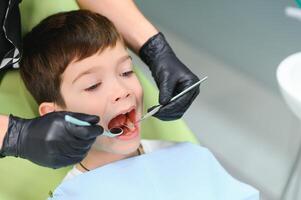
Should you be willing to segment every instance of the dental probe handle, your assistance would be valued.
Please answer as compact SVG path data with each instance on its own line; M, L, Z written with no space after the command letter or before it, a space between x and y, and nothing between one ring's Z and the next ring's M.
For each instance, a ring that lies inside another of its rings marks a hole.
M65 121L67 121L73 124L81 126L90 126L92 125L88 122L80 120L69 115L65 115ZM110 137L115 137L121 134L123 133L116 133L118 134L114 133L116 134L109 132L111 131L104 130L102 134L103 135Z
M172 98L171 99L168 103L169 103L177 99L185 94L195 87L202 83L203 82L209 77L207 76L197 82L190 86L186 89L181 92Z

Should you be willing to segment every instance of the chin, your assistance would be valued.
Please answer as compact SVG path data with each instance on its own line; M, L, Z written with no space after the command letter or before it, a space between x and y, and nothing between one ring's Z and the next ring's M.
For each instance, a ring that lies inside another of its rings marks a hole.
M103 151L109 153L117 154L122 155L127 155L137 151L141 141L140 136L132 140L128 141L124 141L116 139L102 138L100 135L96 140L92 147L94 149L98 151ZM108 141L103 141L106 140Z
M116 144L112 149L112 153L124 155L126 155L136 152L140 144L140 140L141 139L129 142L124 142Z

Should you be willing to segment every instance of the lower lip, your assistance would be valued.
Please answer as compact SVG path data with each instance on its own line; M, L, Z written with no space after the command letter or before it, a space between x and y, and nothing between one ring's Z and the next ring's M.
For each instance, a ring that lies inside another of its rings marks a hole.
M135 130L131 132L129 132L125 135L126 134L122 134L118 136L117 135L117 139L124 140L130 140L136 138L139 134L138 127L136 126Z

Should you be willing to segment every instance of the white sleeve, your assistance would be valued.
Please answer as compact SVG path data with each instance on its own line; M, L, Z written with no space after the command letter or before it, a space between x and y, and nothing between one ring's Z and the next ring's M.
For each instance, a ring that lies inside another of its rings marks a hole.
M148 153L161 149L171 146L175 145L177 143L175 142L159 140L141 140L141 143L143 147L145 153Z
M84 173L79 170L74 166L73 167L67 174L64 178L62 182L63 182L72 178L81 174L82 174Z

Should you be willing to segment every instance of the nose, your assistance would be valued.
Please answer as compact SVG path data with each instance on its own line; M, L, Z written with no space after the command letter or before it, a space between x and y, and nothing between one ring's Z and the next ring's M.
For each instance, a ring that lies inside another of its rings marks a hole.
M126 98L130 96L130 93L126 93L128 94L120 95L120 96L115 98L114 102L120 101L122 99Z
M131 90L130 90L123 85L118 83L117 83L112 91L112 99L113 103L115 103L127 98L131 96Z

